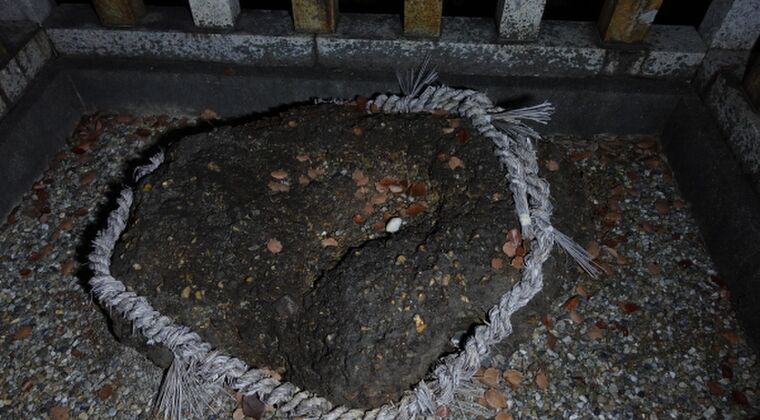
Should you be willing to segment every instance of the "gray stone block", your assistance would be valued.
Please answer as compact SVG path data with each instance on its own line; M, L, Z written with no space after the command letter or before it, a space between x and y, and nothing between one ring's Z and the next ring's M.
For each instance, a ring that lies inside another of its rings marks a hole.
M240 7L239 0L189 0L192 15L196 26L206 28L230 28L234 26L240 12Z
M706 99L708 105L717 119L718 124L723 132L728 144L745 173L753 180L756 191L760 192L760 115L755 111L741 85L739 81L720 74L707 92Z
M752 48L760 35L760 3L756 0L713 0L699 28L700 33L711 48L748 50Z
M508 40L526 41L535 39L538 35L545 6L546 0L523 1L505 0L499 0L497 7L496 20L500 38Z
M85 55L140 58L168 59L277 66L305 66L313 64L313 36L293 33L290 17L286 12L266 11L247 14L241 17L235 32L223 34L199 31L180 8L152 8L142 20L143 26L126 29L105 28L100 26L94 13L90 8L77 5L67 5L57 8L48 23L47 32L57 52L66 55Z
M0 21L17 21L26 20L39 23L44 21L56 4L55 0L0 0Z
M709 112L696 95L688 95L676 108L662 136L664 150L673 169L680 189L684 197L691 202L692 212L699 225L704 241L721 276L728 284L737 314L755 347L760 346L760 325L757 321L757 309L760 302L760 249L757 245L760 241L760 198L740 169L735 156L724 141Z

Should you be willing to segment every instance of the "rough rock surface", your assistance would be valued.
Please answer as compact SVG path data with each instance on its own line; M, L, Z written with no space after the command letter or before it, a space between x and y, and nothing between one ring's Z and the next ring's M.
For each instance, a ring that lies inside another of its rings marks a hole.
M117 278L148 299L158 310L195 329L205 340L255 366L271 368L298 385L349 406L376 406L394 399L425 376L441 355L457 350L452 341L486 318L486 313L519 278L519 271L502 251L508 230L517 226L507 182L489 141L477 135L467 122L435 115L369 115L347 106L305 106L249 124L225 127L186 138L168 147L166 163L142 182L129 226L115 252L113 272ZM568 165L550 175L558 210L555 223L561 227L586 226L590 213L574 182L582 182ZM544 294L517 316L515 336L498 352L509 352L531 328L520 328L520 320L538 317L563 280L576 274L576 268L557 253L544 268L547 282ZM128 326L116 318L115 332L140 348L146 345L128 334ZM147 347L154 361L166 365L171 358L166 350ZM404 221L398 233L385 233L386 222L396 216Z

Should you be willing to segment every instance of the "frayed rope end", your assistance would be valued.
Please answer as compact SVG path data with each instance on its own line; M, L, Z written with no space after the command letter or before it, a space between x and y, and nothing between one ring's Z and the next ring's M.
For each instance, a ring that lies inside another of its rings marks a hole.
M582 247L566 235L552 227L552 235L556 243L569 255L575 260L582 269L592 277L595 278L599 277L603 272L600 266L595 262L593 260L592 256Z

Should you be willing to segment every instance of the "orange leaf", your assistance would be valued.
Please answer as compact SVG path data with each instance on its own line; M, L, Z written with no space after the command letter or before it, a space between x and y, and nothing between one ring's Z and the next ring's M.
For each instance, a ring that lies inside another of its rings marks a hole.
M410 188L410 195L414 197L419 197L423 196L427 194L427 183L424 181L420 181L413 183Z
M634 303L630 302L623 302L619 303L619 305L620 309L624 312L628 313L632 313L637 311L640 310L640 306Z
M426 208L425 204L421 203L413 203L405 209L405 213L410 216L415 216L421 213L426 210Z
M500 258L492 258L491 263L491 267L496 270L499 270L503 268L504 264L504 260Z
M523 379L522 373L516 370L512 369L504 370L503 377L513 388L519 387Z

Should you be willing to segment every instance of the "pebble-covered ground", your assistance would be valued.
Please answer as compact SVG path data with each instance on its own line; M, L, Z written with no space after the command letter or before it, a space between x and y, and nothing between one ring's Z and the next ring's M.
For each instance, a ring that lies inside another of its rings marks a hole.
M541 161L548 174L559 165L578 165L589 182L583 186L597 209L596 238L587 247L608 274L596 280L582 274L565 285L566 293L536 325L531 342L524 343L510 359L497 358L480 373L487 390L481 400L499 420L514 418L750 418L760 414L760 367L731 310L729 293L715 272L686 203L679 196L671 174L653 138L613 138L603 137L591 139L553 139L551 158ZM0 295L2 335L0 394L0 418L27 419L147 418L163 373L134 350L115 341L109 333L105 316L91 300L79 278L84 276L79 259L93 233L92 225L124 175L127 164L167 129L188 124L189 119L163 116L136 118L124 115L95 115L85 119L39 181L34 184L0 230ZM225 407L218 418L244 418L233 401ZM469 417L453 408L449 417Z

